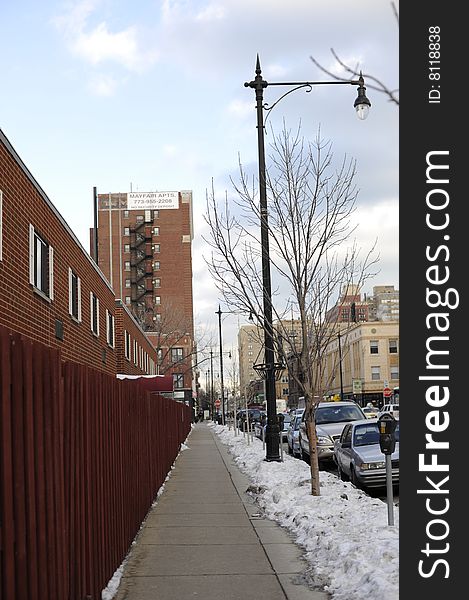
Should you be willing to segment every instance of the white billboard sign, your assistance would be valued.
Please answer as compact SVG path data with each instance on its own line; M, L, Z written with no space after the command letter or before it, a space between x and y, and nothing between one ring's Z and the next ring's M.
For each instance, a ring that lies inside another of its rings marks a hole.
M127 210L141 210L148 209L152 210L167 209L178 209L179 205L179 193L172 191L170 192L133 192L127 193Z

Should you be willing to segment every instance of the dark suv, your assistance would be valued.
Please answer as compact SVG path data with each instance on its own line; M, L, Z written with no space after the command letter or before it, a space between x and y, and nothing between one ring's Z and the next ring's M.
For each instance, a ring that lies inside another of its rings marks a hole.
M249 408L248 411L250 427L252 431L255 422L260 422L261 416L266 413L262 409L256 408ZM246 419L246 410L242 408L237 415L238 426L241 431L243 431L246 425L247 428Z
M334 441L340 438L343 429L348 422L365 419L366 417L361 408L354 401L341 401L339 402L320 402L316 408L315 418L316 422L317 445L318 461L320 462L333 460ZM304 459L309 459L309 443L307 433L305 418L306 410L302 418L299 429L299 442L300 456Z

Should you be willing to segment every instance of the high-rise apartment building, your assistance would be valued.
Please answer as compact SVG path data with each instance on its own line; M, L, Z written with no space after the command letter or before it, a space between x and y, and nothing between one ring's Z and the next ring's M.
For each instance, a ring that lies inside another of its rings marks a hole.
M175 389L188 392L192 386L191 360L194 348L193 316L192 267L191 247L193 236L192 191L170 192L140 192L96 194L95 209L97 224L97 241L92 230L90 235L91 255L95 256L97 247L97 264L108 280L116 295L130 309L158 351L158 369L161 374L172 373Z

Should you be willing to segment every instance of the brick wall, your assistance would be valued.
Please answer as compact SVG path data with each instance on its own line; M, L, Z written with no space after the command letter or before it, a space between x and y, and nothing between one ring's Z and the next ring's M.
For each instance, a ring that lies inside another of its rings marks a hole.
M120 372L131 374L147 372L134 364L120 358L124 352L124 339L122 327L126 327L140 348L156 363L156 353L146 336L126 311L120 316L113 289L23 163L0 129L0 191L2 199L1 230L0 291L0 323L30 338L60 349L63 358L92 366L100 370L113 374ZM30 282L29 243L31 226L53 249L53 300L39 293ZM69 268L73 269L81 281L81 323L69 315ZM95 335L91 330L90 291L99 299L99 335ZM115 316L114 347L108 344L106 333L106 310ZM56 335L56 325L60 323L63 332L59 339Z

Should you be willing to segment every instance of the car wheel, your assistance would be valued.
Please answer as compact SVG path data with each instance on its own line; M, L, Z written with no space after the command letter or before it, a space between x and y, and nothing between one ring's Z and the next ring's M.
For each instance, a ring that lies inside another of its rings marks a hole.
M341 465L337 465L338 476L341 481L348 481L348 477L347 476L342 470L340 466Z
M351 466L351 476L350 478L353 485L358 489L362 488L361 487L360 482L359 482L355 472L355 470L353 466Z

